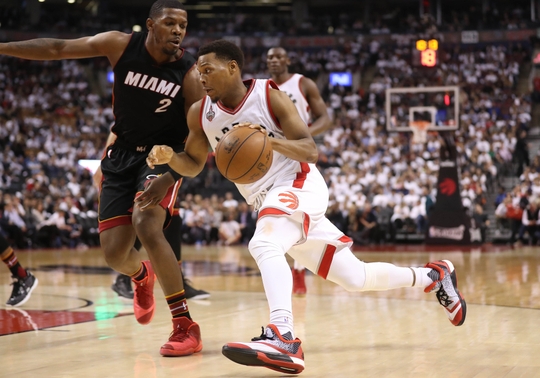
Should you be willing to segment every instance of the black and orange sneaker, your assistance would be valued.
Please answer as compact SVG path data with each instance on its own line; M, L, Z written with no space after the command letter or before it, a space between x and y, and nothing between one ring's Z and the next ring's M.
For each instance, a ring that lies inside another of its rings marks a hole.
M305 269L300 270L298 269L294 269L293 267L292 271L293 281L293 294L296 295L301 296L305 295L307 291L305 281Z
M150 323L154 315L155 305L155 300L153 291L155 280L155 275L150 261L143 261L147 271L147 275L142 280L138 281L133 280L135 288L134 291L133 306L136 319L140 324L145 325Z
M439 302L444 308L446 314L451 323L455 326L461 326L464 322L466 318L466 303L457 287L457 278L453 264L447 260L440 260L426 264L426 268L432 268L435 278L438 274L438 279L437 279L423 290L427 293L436 291L436 296Z
M269 324L262 332L261 336L253 338L250 342L245 343L241 342L237 342L229 343L223 346L222 351L223 355L236 363L248 366L262 366L282 373L297 374L303 371L305 367L304 360L304 355L301 346L301 342L297 337L294 341L289 331L282 336L275 325Z
M178 318L173 318L173 326L174 328L169 338L169 341L162 346L160 350L160 354L167 357L184 356L190 355L201 351L203 347L199 325L186 317L182 317Z

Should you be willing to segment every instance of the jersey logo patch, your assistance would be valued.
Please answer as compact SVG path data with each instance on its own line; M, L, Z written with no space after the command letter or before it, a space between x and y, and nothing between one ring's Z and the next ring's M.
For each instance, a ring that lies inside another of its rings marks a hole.
M285 204L289 204L285 207L295 210L299 207L299 200L297 196L293 193L289 191L286 192L282 193L281 192L278 196L279 201Z
M212 108L212 105L210 105L210 109L209 110L206 114L206 119L210 122L214 119L215 115L215 113Z

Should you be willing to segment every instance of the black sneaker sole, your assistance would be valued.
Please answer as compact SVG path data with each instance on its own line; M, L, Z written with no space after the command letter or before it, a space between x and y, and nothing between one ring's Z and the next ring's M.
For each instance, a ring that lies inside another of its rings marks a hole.
M124 290L117 288L115 284L114 283L111 287L111 288L118 296L122 298L127 299L133 300L134 296L133 292L131 295L131 297L128 293L127 295Z
M290 365L295 363L288 356L276 353L277 354L253 350L254 349L234 348L226 345L222 347L222 354L232 361L245 366L259 366L283 373L290 374L298 374L304 370L303 366L302 369L283 366L284 363ZM263 357L266 361L261 360Z

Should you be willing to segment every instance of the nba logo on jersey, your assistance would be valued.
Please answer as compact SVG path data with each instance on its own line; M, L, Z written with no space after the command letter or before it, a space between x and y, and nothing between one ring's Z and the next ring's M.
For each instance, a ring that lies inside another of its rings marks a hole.
M214 113L213 109L211 104L209 111L206 113L206 117L209 122L211 122L213 120L215 116L215 111Z

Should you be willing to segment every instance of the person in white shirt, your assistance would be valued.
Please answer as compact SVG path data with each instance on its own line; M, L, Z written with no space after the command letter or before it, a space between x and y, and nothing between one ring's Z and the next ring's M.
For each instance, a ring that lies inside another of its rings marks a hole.
M227 246L237 244L241 241L241 230L240 225L234 218L234 213L231 211L225 214L225 220L221 224L219 228L219 239L223 244Z
M312 80L298 73L290 73L289 68L291 61L286 50L281 47L273 47L268 50L267 55L267 65L271 78L281 91L285 92L290 97L303 121L308 125L310 134L315 137L324 133L332 127L331 119L329 118L325 103L321 96L318 88ZM305 295L307 291L305 283L305 267L295 260L293 268L293 293L297 295ZM358 112L355 106L351 106L351 110Z
M250 342L234 342L223 345L222 353L232 361L249 366L261 366L284 373L297 374L303 371L305 366L301 341L294 336L294 322L292 310L292 274L285 255L289 255L315 273L351 291L365 291L388 290L404 287L420 287L426 292L438 291L437 295L451 323L456 326L463 324L466 314L466 304L457 288L457 278L453 264L448 259L432 262L423 267L399 267L389 263L364 263L351 252L352 241L325 217L328 204L328 189L323 177L314 164L318 159L317 147L306 125L302 120L289 97L278 89L272 81L262 79L242 81L243 53L234 43L224 40L217 40L200 47L197 65L200 79L207 96L190 107L187 118L190 131L183 153L175 153L171 146L154 145L147 158L148 167L165 164L183 176L197 176L205 166L209 143L214 151L219 141L232 127L249 127L266 134L273 150L273 160L265 176L250 184L236 184L248 204L253 204L259 213L255 234L247 246L259 268L268 303L270 321L261 335ZM150 205L151 199L139 196L140 206Z

